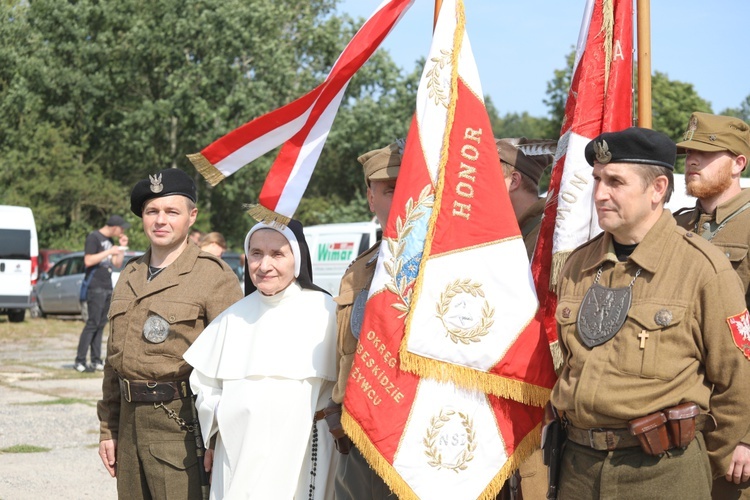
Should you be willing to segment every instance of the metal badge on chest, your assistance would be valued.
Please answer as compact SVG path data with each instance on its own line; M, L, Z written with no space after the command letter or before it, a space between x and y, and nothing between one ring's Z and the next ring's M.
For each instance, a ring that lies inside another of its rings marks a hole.
M581 340L587 347L591 348L605 343L611 339L618 333L625 321L632 302L632 287L642 270L639 268L629 285L623 288L609 288L598 284L603 268L603 264L598 270L594 282L586 293L580 308L577 320L577 329Z

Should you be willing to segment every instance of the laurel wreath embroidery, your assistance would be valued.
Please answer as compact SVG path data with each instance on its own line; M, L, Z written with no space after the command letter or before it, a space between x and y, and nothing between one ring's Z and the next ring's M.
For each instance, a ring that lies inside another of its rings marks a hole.
M412 287L407 290L409 283L405 275L398 278L402 270L403 262L402 256L406 246L406 239L417 221L425 215L425 209L433 206L434 197L431 193L431 186L427 185L421 192L416 203L411 197L407 202L405 208L405 217L403 221L399 215L396 220L396 238L386 238L389 249L393 257L390 261L384 261L384 268L391 278L385 285L388 290L399 297L402 301L391 305L400 312L399 318L404 317L408 312L412 294Z
M444 49L440 51L441 55L440 57L431 58L431 61L435 63L430 70L426 73L426 77L429 79L427 85L429 92L428 98L433 98L436 106L441 104L448 109L449 103L448 94L441 84L440 79L440 73L451 60L452 58L452 52Z
M459 293L467 293L475 297L485 297L484 293L479 283L473 283L468 279L463 280L456 280L447 287L440 297L440 301L436 306L437 312L437 316L441 321L446 329L447 334L456 345L459 341L466 346L472 342L479 342L483 336L487 335L494 322L493 318L495 310L486 299L482 308L482 319L477 325L469 329L465 329L452 326L445 320L445 316L449 311L450 304L453 298Z
M438 416L431 418L430 426L427 430L423 443L426 449L424 453L429 458L428 465L441 469L445 469L452 470L457 473L468 468L467 463L473 460L475 451L477 446L475 432L473 428L473 422L467 414L458 412L463 427L466 434L466 446L459 456L455 464L444 463L442 456L436 444L440 434L440 431L456 412L452 410L445 411L441 410Z

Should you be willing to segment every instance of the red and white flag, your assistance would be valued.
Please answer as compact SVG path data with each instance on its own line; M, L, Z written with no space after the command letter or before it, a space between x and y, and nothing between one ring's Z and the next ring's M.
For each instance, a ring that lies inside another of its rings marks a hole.
M556 326L554 317L557 300L554 290L557 278L569 253L600 232L593 202L593 186L592 167L585 161L584 151L586 144L600 133L625 129L632 125L633 12L632 0L587 0L578 41L574 68L548 193L546 205L532 261L532 271L540 304L540 319L552 348L556 366L560 366L562 361L557 342Z
M300 98L278 109L254 119L214 142L199 153L187 155L191 162L211 185L215 185L247 164L275 148L284 144L265 181L259 197L259 204L266 209L287 217L293 216L306 189L337 112L347 86L352 77L377 49L387 35L415 0L384 0L351 40L337 60L324 82Z
M416 111L405 146L402 164L368 299L361 334L344 401L343 426L368 461L400 498L494 498L507 477L539 444L539 423L555 377L548 345L535 318L537 303L523 242L508 195L466 30L462 0L447 0L443 2L418 92Z

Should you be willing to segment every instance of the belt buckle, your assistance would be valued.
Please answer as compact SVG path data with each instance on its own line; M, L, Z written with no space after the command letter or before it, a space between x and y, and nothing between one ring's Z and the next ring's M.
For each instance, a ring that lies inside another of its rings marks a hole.
M589 442L589 445L592 449L600 451L605 451L599 449L595 444L594 437L595 439L594 433L608 432L602 428L591 428L587 430ZM610 445L606 442L607 440L605 436L605 445L607 445L607 451Z
M125 399L128 403L132 402L132 397L129 380L127 379L122 378L121 381L127 389L127 394L125 395Z

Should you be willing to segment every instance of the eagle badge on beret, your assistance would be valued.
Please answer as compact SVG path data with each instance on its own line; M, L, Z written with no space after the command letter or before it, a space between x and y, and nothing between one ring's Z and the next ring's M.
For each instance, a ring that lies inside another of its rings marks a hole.
M149 179L151 184L150 189L152 193L159 193L163 191L162 175L161 173L157 175L149 175Z
M594 147L597 162L602 164L606 164L610 162L612 158L612 154L609 150L608 144L605 140L601 140L601 142L595 142Z
M698 127L698 118L693 115L689 121L688 127L683 136L683 140L687 141L688 140L692 140L694 133Z

